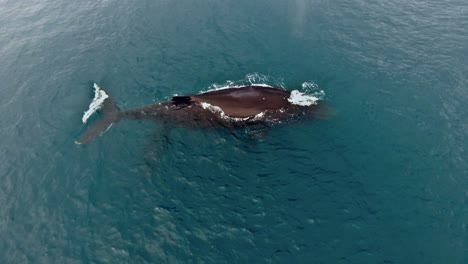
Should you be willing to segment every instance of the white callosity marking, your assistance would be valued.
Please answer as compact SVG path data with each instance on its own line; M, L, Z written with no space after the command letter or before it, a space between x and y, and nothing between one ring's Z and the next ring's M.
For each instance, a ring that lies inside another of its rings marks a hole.
M243 118L239 118L231 117L225 114L225 113L220 107L212 105L208 103L204 102L202 102L201 105L203 109L206 109L214 113L219 114L220 117L223 118L227 120L236 121L245 121L250 119L250 117ZM263 117L264 117L265 113L263 112L261 112L253 117L253 120L257 120Z
M103 102L109 97L106 92L99 87L96 83L94 83L95 93L93 100L89 106L89 109L85 112L82 118L82 123L86 123L90 116L102 107Z
M303 106L308 106L312 105L317 104L317 100L318 101L324 96L324 92L322 91L318 92L313 95L303 93L297 90L292 90L290 96L287 100L292 104Z
M254 117L255 120L263 118L265 116L265 112L261 112L256 115Z
M202 102L201 104L202 108L210 111L214 113L218 114L223 118L233 118L228 116L227 116L221 108L217 106L215 106L205 102ZM233 119L237 119L239 118L235 118ZM240 120L242 120L241 118Z

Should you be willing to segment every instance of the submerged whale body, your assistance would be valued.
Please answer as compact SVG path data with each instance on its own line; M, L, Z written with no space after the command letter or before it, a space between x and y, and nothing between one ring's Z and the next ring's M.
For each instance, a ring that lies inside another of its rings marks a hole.
M232 129L257 125L269 126L273 124L293 119L300 116L315 117L323 116L324 112L316 97L305 96L296 90L290 91L277 87L254 85L234 87L185 96L174 96L172 100L127 111L120 111L112 99L95 84L96 95L102 104L103 117L92 125L76 142L78 144L91 142L106 130L113 124L123 119L155 119L176 126L185 127L214 128L219 127ZM83 118L84 123L91 113L87 112Z

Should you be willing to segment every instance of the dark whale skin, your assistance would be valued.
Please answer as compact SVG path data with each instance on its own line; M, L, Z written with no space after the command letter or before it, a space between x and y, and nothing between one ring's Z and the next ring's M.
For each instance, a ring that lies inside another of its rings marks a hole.
M124 119L149 119L161 121L174 127L199 128L223 128L236 129L236 128L262 124L266 126L287 121L303 116L314 118L322 116L324 112L320 104L302 105L293 104L288 100L292 92L279 87L270 87L251 85L241 87L229 88L185 96L176 96L171 100L122 112L117 108L111 98L105 99L103 109L103 118L94 124L76 143L80 144L91 142L112 124Z

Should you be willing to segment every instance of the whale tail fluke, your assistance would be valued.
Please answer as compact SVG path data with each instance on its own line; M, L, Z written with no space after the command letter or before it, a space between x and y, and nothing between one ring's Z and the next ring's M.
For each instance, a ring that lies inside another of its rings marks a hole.
M112 125L114 123L118 122L121 118L121 111L116 105L113 99L106 93L102 90L95 83L95 96L93 101L90 105L89 110L84 114L83 119L84 124L91 115L98 110L100 110L102 117L89 127L85 133L77 140L74 142L77 144L82 144L91 142L108 130Z

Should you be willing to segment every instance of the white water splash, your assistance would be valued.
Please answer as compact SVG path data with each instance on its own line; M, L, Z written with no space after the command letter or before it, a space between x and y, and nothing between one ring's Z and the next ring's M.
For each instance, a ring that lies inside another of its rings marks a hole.
M249 73L251 74L247 74L245 78L250 84L259 83L265 84L265 83L269 81L269 80L268 76L257 73Z
M199 93L203 93L220 90L226 89L237 88L241 88L246 86L246 84L234 85L231 81L231 84L222 84L224 85L215 84L211 85L209 89L204 91L200 91ZM273 86L267 84L261 83L251 83L248 85L252 86L267 87L272 88Z
M310 93L318 90L318 85L315 83L310 81L308 82L303 82L301 86L302 86L302 91L308 93ZM323 92L322 90L321 92Z
M325 92L322 90L318 90L318 86L316 83L312 82L306 82L302 83L302 87L301 91L297 90L295 90L291 91L291 95L288 99L289 102L296 105L307 106L314 105L316 104L325 97Z
M283 79L273 78L263 74L255 73L248 73L243 79L235 81L228 80L224 83L220 84L216 83L210 85L207 90L201 91L199 92L202 93L214 91L225 89L234 88L239 88L247 86L273 87L284 87Z
M325 97L325 92L322 90L318 90L318 86L316 83L312 82L303 82L301 91L297 90L292 90L288 100L291 104L306 106L314 105L316 104Z
M299 90L292 90L290 96L288 99L288 101L292 104L304 106L309 106L317 103L318 98L314 97L315 96L308 95L298 91Z
M95 94L93 100L89 106L88 110L85 112L82 118L82 123L86 123L90 116L102 107L102 105L107 98L109 97L107 93L103 90L95 83L94 82Z

